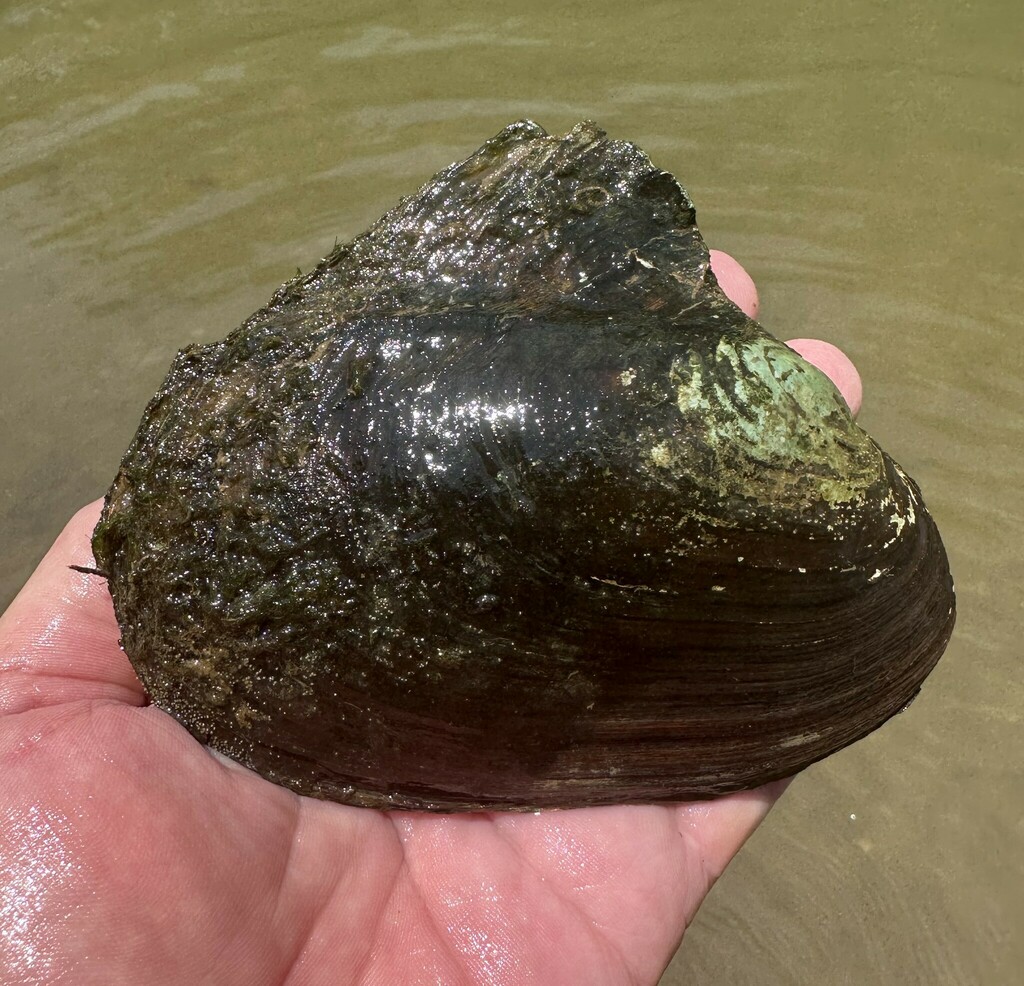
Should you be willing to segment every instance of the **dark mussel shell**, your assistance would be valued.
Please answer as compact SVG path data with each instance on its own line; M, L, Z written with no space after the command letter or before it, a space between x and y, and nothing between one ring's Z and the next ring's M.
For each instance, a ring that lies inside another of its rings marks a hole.
M182 350L148 409L111 489L93 542L97 563L107 573L127 653L153 699L205 743L299 793L356 805L444 810L512 809L707 798L789 775L867 734L909 703L947 644L955 616L952 584L939 535L914 482L856 425L831 381L734 307L717 287L687 194L640 151L585 122L561 138L525 121L508 127L468 159L445 170L360 236L290 283L223 342Z

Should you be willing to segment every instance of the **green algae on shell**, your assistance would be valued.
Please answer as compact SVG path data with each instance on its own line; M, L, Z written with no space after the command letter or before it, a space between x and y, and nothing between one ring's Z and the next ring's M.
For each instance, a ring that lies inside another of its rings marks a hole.
M687 193L637 149L585 122L563 137L523 121L508 127L466 160L451 166L306 275L297 277L223 342L182 350L148 409L108 494L93 549L109 581L125 649L153 699L205 743L299 793L356 805L444 810L525 809L712 797L786 776L860 738L908 704L941 654L954 625L952 585L941 540L913 481L856 425L831 381L734 307L717 286Z

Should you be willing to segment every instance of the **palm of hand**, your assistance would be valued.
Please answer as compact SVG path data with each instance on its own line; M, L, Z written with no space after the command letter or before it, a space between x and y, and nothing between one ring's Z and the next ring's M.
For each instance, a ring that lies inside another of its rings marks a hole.
M100 507L95 503L76 515L0 623L0 978L6 984L298 984L655 983L707 889L767 810L776 791L767 789L710 803L669 807L622 807L528 814L439 815L376 812L303 799L211 754L168 715L150 705L118 642L118 631L104 582L67 567L92 564L88 541Z

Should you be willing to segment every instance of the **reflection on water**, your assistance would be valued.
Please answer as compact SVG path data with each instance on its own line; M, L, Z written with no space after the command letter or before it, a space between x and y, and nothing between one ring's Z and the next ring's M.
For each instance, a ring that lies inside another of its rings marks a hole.
M3 480L0 515L6 549L0 596L9 600L72 509L104 491L142 410L179 346L224 335L287 278L513 119L529 115L553 131L593 116L615 136L635 140L688 185L709 241L741 258L761 285L763 323L781 336L819 335L840 344L858 362L868 388L862 422L919 481L944 534L958 586L960 623L948 654L907 716L802 777L714 892L665 983L1009 983L1020 963L1021 785L1018 564L1024 513L1024 382L1019 324L1024 295L1019 267L1022 119L1019 3L804 4L624 5L602 1L554 12L531 1L510 17L469 5L347 5L178 2L171 11L117 0L81 0L70 4L31 2L0 8L0 279L5 347L0 369Z

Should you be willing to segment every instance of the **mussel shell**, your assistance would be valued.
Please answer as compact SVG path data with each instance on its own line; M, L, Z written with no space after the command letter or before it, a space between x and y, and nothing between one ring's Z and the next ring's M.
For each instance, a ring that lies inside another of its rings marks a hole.
M204 742L299 793L357 805L441 810L514 809L705 798L788 775L869 733L910 701L946 646L955 619L952 586L942 542L913 481L858 427L830 381L733 306L718 288L686 193L633 145L608 140L592 123L557 138L524 121L511 126L281 291L225 341L180 352L120 466L93 541L97 562L107 572L126 651L153 699Z

